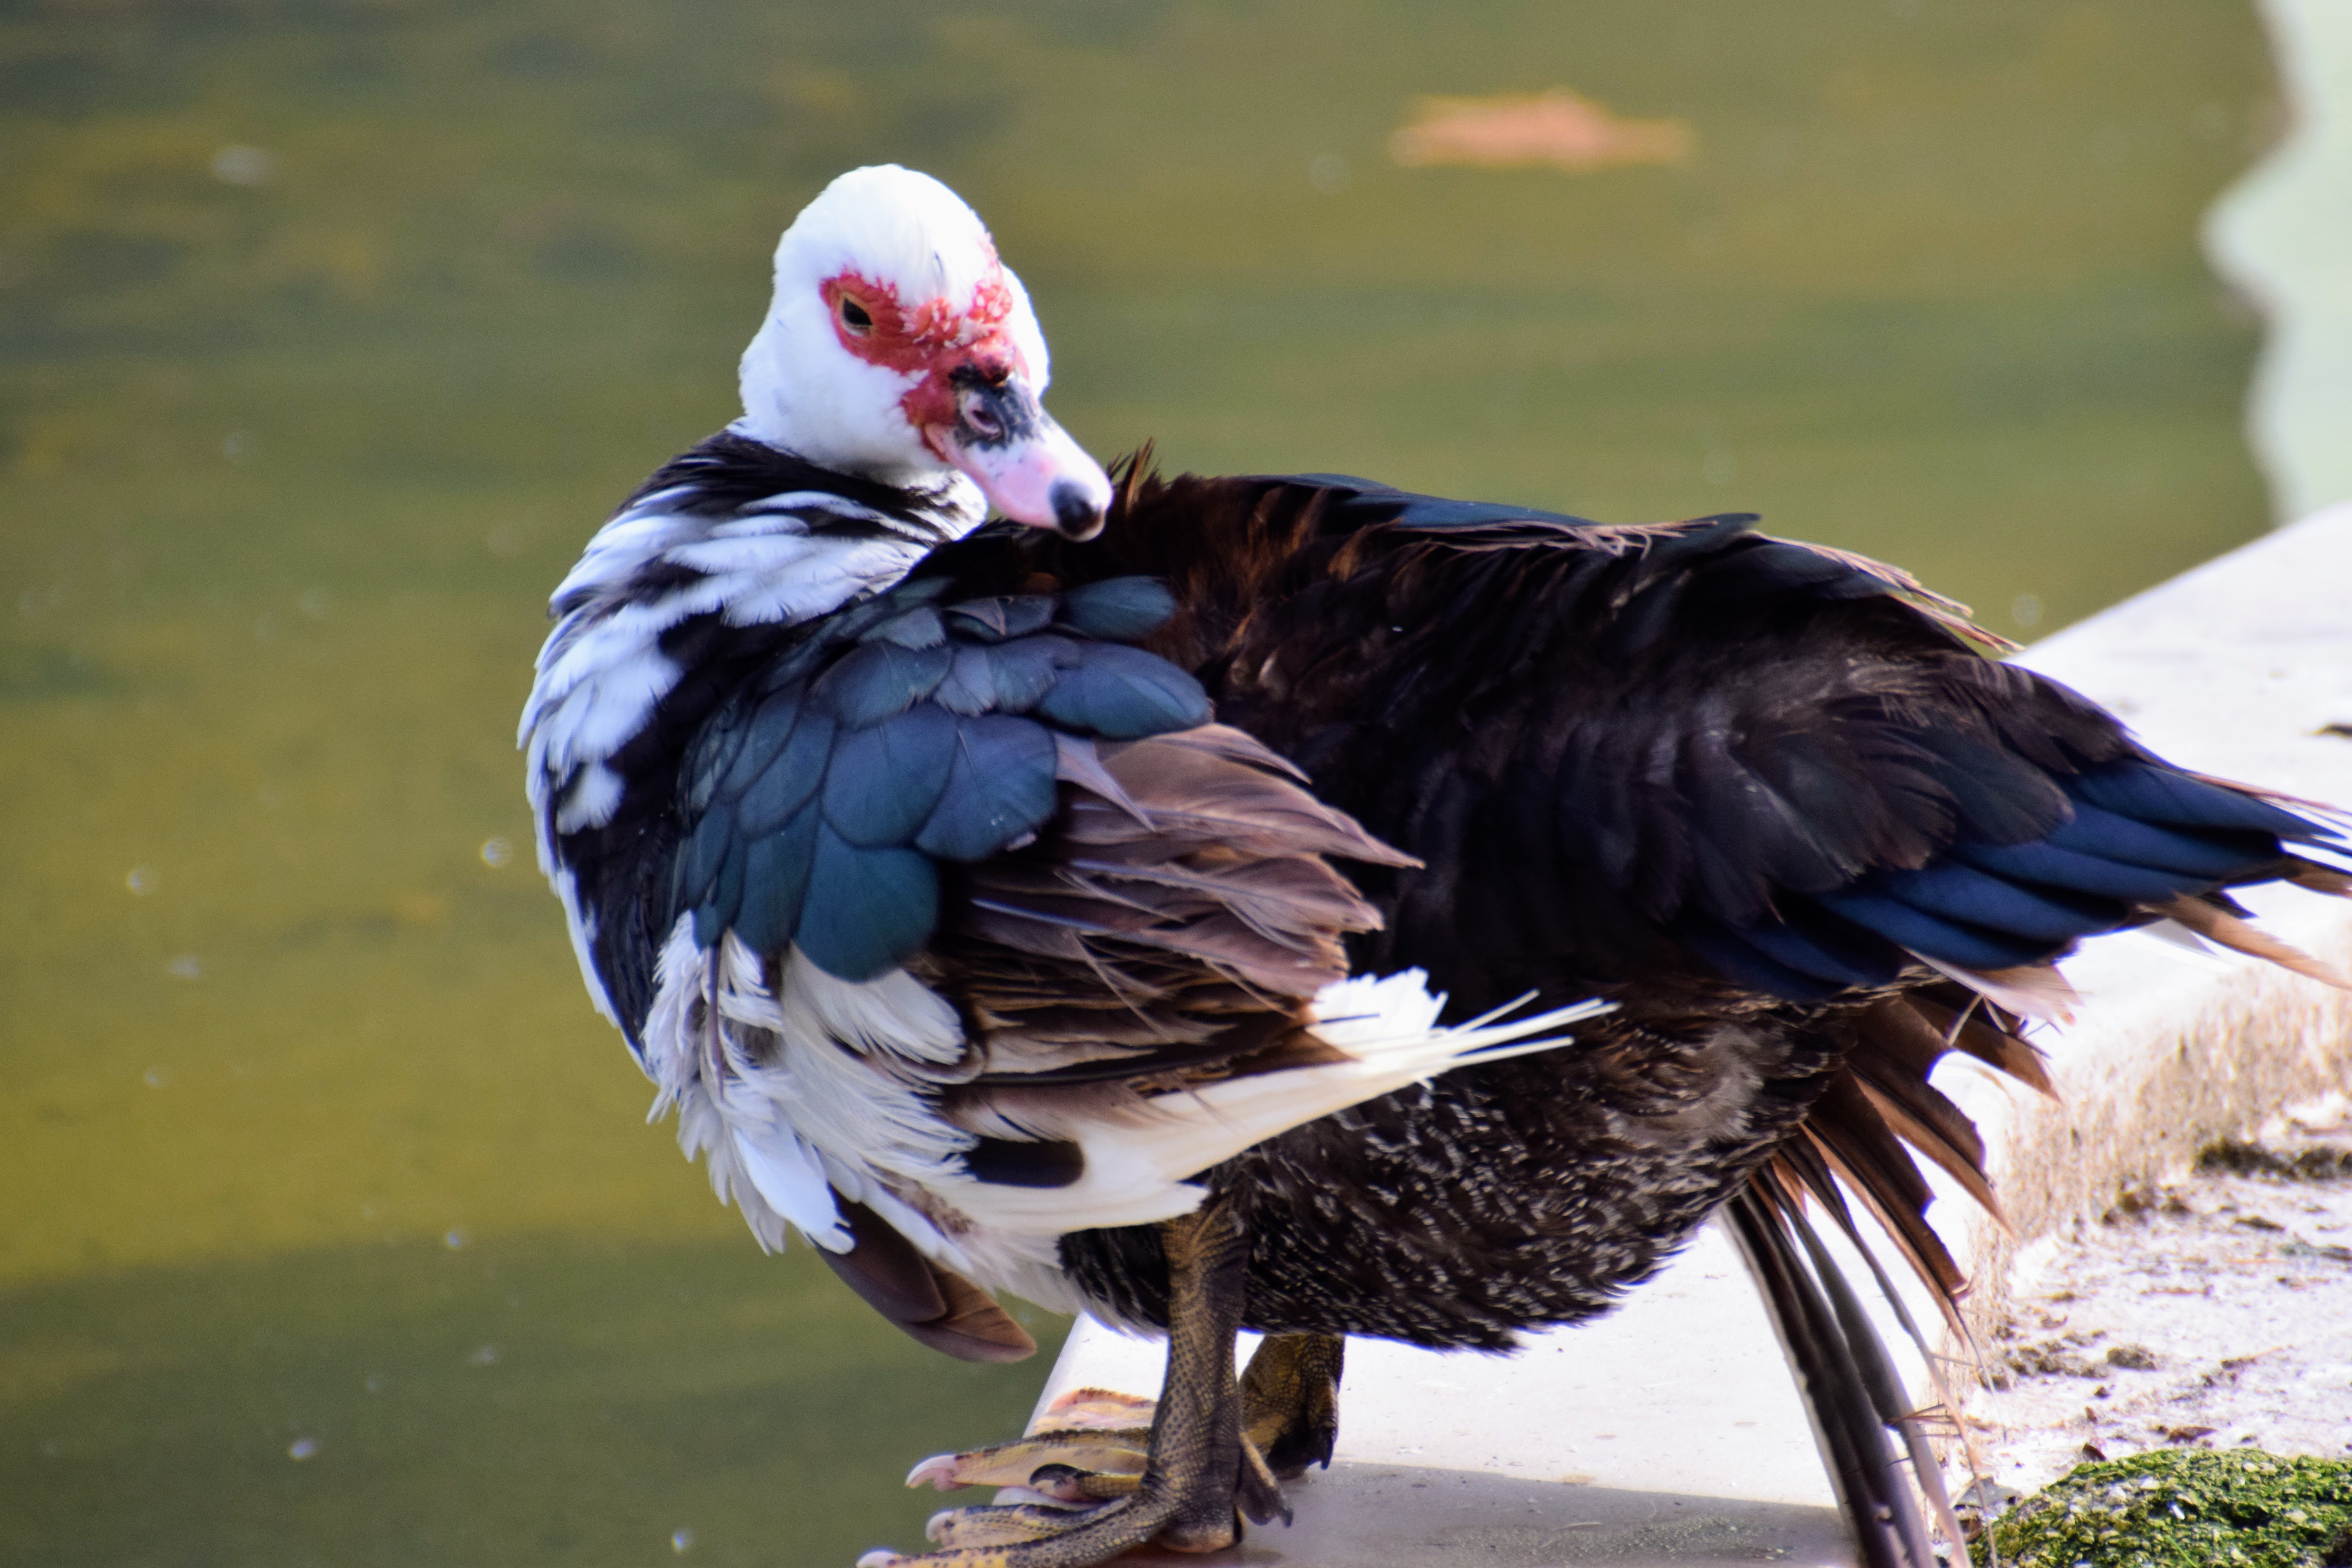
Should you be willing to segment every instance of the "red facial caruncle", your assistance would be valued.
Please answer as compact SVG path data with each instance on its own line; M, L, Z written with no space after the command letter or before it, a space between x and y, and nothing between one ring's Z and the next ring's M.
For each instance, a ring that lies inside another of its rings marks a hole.
M848 269L825 280L821 287L838 341L856 357L886 369L922 377L899 399L903 414L934 452L944 458L937 432L957 423L957 395L950 377L966 366L990 383L1028 374L1028 365L1005 327L1013 310L1013 296L1000 271L992 268L975 287L970 303L960 312L942 297L925 300L910 309L903 305L896 287Z
M1111 493L1102 468L1043 409L1021 342L1027 328L1015 321L1015 287L991 252L982 279L961 308L940 298L908 306L896 287L847 268L824 280L820 289L838 342L856 359L912 379L898 401L901 414L933 456L967 476L1003 516L1078 538L1089 538L1102 526Z

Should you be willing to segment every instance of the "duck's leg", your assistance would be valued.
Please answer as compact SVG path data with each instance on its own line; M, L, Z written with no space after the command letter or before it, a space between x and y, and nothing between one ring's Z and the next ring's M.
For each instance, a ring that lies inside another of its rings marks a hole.
M963 1486L1018 1487L1067 1503L1107 1500L1136 1490L1149 1458L1150 1400L1087 1387L1066 1394L1047 1412L1038 1431L1013 1442L927 1458L909 1474L908 1485L931 1484L942 1491ZM1328 1468L1337 1439L1339 1389L1346 1343L1340 1336L1300 1333L1272 1336L1262 1342L1240 1378L1243 1433L1278 1479L1294 1479L1314 1464Z
M1242 1433L1242 1398L1234 1374L1234 1342L1244 1302L1247 1247L1239 1228L1221 1205L1213 1204L1161 1226L1171 1283L1168 1370L1153 1413L1140 1479L1102 1476L1107 1487L1133 1487L1128 1494L1087 1510L1063 1510L1029 1505L959 1510L934 1518L930 1532L947 1550L911 1558L869 1553L860 1568L1090 1568L1150 1539L1181 1551L1212 1551L1231 1543L1240 1534L1239 1513L1259 1521L1287 1513L1270 1472Z
M1291 1479L1302 1474L1310 1464L1328 1468L1337 1438L1339 1391L1346 1342L1340 1336L1307 1333L1272 1335L1259 1344L1241 1379L1244 1433L1277 1478Z

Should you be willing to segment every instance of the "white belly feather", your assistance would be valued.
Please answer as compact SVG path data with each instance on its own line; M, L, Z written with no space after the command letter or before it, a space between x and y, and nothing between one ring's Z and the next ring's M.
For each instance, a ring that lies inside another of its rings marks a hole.
M940 1115L934 1090L969 1076L967 1042L953 1007L901 969L860 984L832 977L793 952L785 961L778 995L762 984L761 961L730 933L717 957L694 944L690 917L682 917L661 953L656 998L644 1036L646 1067L659 1087L652 1115L677 1108L684 1152L707 1156L715 1190L740 1207L763 1247L782 1247L788 1226L835 1252L852 1245L834 1194L872 1208L931 1258L992 1289L1006 1289L1062 1310L1082 1306L1059 1268L1057 1237L1074 1230L1152 1223L1192 1211L1205 1194L1187 1179L1279 1132L1470 1062L1557 1047L1566 1026L1608 1009L1592 1002L1507 1021L1500 1012L1450 1028L1436 1022L1444 999L1430 995L1421 972L1338 981L1316 997L1317 1036L1348 1059L1230 1079L1141 1100L1067 1129L1085 1154L1084 1174L1066 1186L1034 1187L980 1182L965 1170L961 1157L979 1139Z

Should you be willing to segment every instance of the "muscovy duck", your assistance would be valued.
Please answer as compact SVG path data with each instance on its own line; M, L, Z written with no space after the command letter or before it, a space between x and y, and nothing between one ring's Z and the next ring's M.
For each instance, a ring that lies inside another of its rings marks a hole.
M1721 1212L1784 1334L1866 1562L1924 1568L1933 1560L1915 1487L1945 1511L1917 1426L1811 1218L1853 1229L1853 1194L1948 1308L1962 1281L1931 1228L1914 1149L1990 1205L1975 1131L1927 1077L1948 1050L2047 1087L2020 1024L2068 1004L2054 962L2086 936L2160 921L2345 984L2249 927L2225 889L2276 879L2350 894L2340 832L2259 792L2172 768L2081 697L1998 660L1961 612L1888 566L1755 532L1748 516L1622 528L1327 476L1160 480L1139 457L1116 485L1042 410L1046 350L1025 296L971 211L937 181L889 166L843 175L784 234L771 310L742 361L743 417L656 472L599 533L561 588L521 732L543 866L564 903L589 988L765 1246L798 1228L855 1290L920 1341L964 1357L1014 1358L1034 1348L988 1289L1170 1334L1170 1373L1147 1427L1065 1431L919 1465L913 1480L1026 1486L1034 1500L941 1514L925 1563L1024 1568L1098 1563L1145 1540L1205 1549L1285 1511L1276 1477L1329 1458L1346 1334L1483 1350L1604 1311ZM1236 1380L1234 1333L1270 1335Z

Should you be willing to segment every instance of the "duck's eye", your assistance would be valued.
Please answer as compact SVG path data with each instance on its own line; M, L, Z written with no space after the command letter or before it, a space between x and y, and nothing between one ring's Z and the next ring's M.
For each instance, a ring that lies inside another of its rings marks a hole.
M854 335L863 336L870 333L874 324L870 313L853 299L844 295L838 299L838 313L844 328Z

